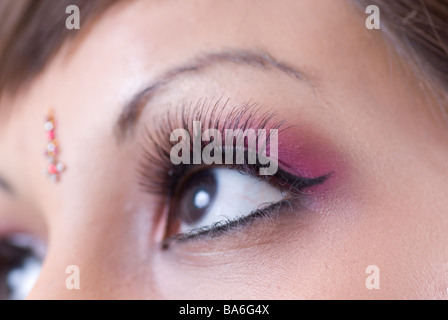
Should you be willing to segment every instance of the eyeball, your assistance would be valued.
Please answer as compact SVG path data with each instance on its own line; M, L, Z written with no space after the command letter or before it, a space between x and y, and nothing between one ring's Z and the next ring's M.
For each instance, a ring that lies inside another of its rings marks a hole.
M192 175L183 182L179 192L177 192L173 208L174 214L179 222L178 232L183 233L189 233L195 230L206 228L245 216L260 208L264 205L283 200L283 196L280 190L271 185L267 182L241 173L235 170L221 167L199 171Z

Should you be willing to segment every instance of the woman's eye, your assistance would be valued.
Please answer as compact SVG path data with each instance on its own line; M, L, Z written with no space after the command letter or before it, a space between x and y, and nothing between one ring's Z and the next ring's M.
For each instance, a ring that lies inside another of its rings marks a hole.
M250 176L229 168L219 167L218 168L203 170L192 175L183 181L179 190L174 196L175 200L172 204L170 210L175 221L168 228L170 236L180 233L185 234L198 232L202 230L208 230L217 225L222 225L229 221L237 220L252 213L253 211L276 202L280 201L284 198L280 190L271 185L267 182Z
M43 246L33 237L21 234L0 238L0 300L20 300L25 298L31 290L39 275L44 254Z

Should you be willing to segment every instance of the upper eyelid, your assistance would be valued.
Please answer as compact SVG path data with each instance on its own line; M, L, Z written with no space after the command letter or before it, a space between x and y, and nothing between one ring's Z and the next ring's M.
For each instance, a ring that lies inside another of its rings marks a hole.
M249 102L244 105L231 108L227 115L223 113L224 107L228 106L229 100L222 100L202 99L193 107L192 103L186 106L183 104L178 107L179 112L167 111L151 130L146 126L139 141L140 157L137 157L137 164L138 182L143 189L151 193L165 195L174 189L178 179L191 165L180 165L176 166L171 163L169 154L173 144L169 138L171 131L180 127L185 129L192 133L191 123L196 119L216 129L221 130L225 128L245 130L247 128L263 128L269 126L273 128L278 128L281 132L290 128L282 120L278 120L278 116L274 112L264 111L255 103ZM300 194L300 189L306 186L316 178L310 178L292 175L281 170L282 165L280 161L279 174L274 176L286 178L291 181L295 178L302 185L291 185L290 191L296 191ZM250 174L249 169L256 169L255 165L245 167L237 167ZM326 180L334 173L330 172L317 178ZM256 173L251 175L255 177Z

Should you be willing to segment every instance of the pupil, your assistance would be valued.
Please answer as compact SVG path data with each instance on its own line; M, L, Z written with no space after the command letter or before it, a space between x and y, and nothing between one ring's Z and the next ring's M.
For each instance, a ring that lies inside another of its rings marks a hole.
M187 224L193 224L199 222L205 215L213 203L217 190L217 182L212 170L203 170L191 176L184 184L183 190L180 194L179 216L181 221Z

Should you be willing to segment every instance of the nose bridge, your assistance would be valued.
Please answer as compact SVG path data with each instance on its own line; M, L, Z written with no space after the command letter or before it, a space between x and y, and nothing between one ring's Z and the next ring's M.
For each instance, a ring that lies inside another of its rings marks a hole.
M123 274L128 266L120 264L128 259L122 256L127 252L116 246L108 246L109 241L108 236L100 232L102 228L97 228L96 233L86 225L81 224L74 228L60 229L50 237L48 249L39 277L27 299L97 299L118 298L122 291L113 289L119 287L119 280L123 278Z
M48 240L48 250L38 279L27 299L149 299L156 297L153 281L154 247L149 241L142 241L141 237L136 236L136 229L133 223L127 224L122 219L117 219L118 223L95 223L102 220L84 219L80 217L76 225L65 225L58 229L54 229Z
M49 247L38 279L27 299L88 299L93 298L92 284L99 284L95 281L101 281L101 275L97 274L101 265L101 261L104 257L95 253L98 247L91 241L89 246L85 246L88 239L84 239L76 236L76 232L64 231L64 238L59 234L49 239ZM95 290L97 295L101 294L100 290L101 286L95 286ZM108 269L100 268L106 270Z
M152 296L152 266L155 225L153 208L146 205L146 195L134 194L133 189L124 193L114 189L109 191L105 197L92 197L94 189L92 182L88 188L82 188L75 182L71 185L68 178L59 186L65 188L56 202L50 202L45 211L47 226L47 253L38 279L28 298L33 299L107 299L122 298L126 299Z

